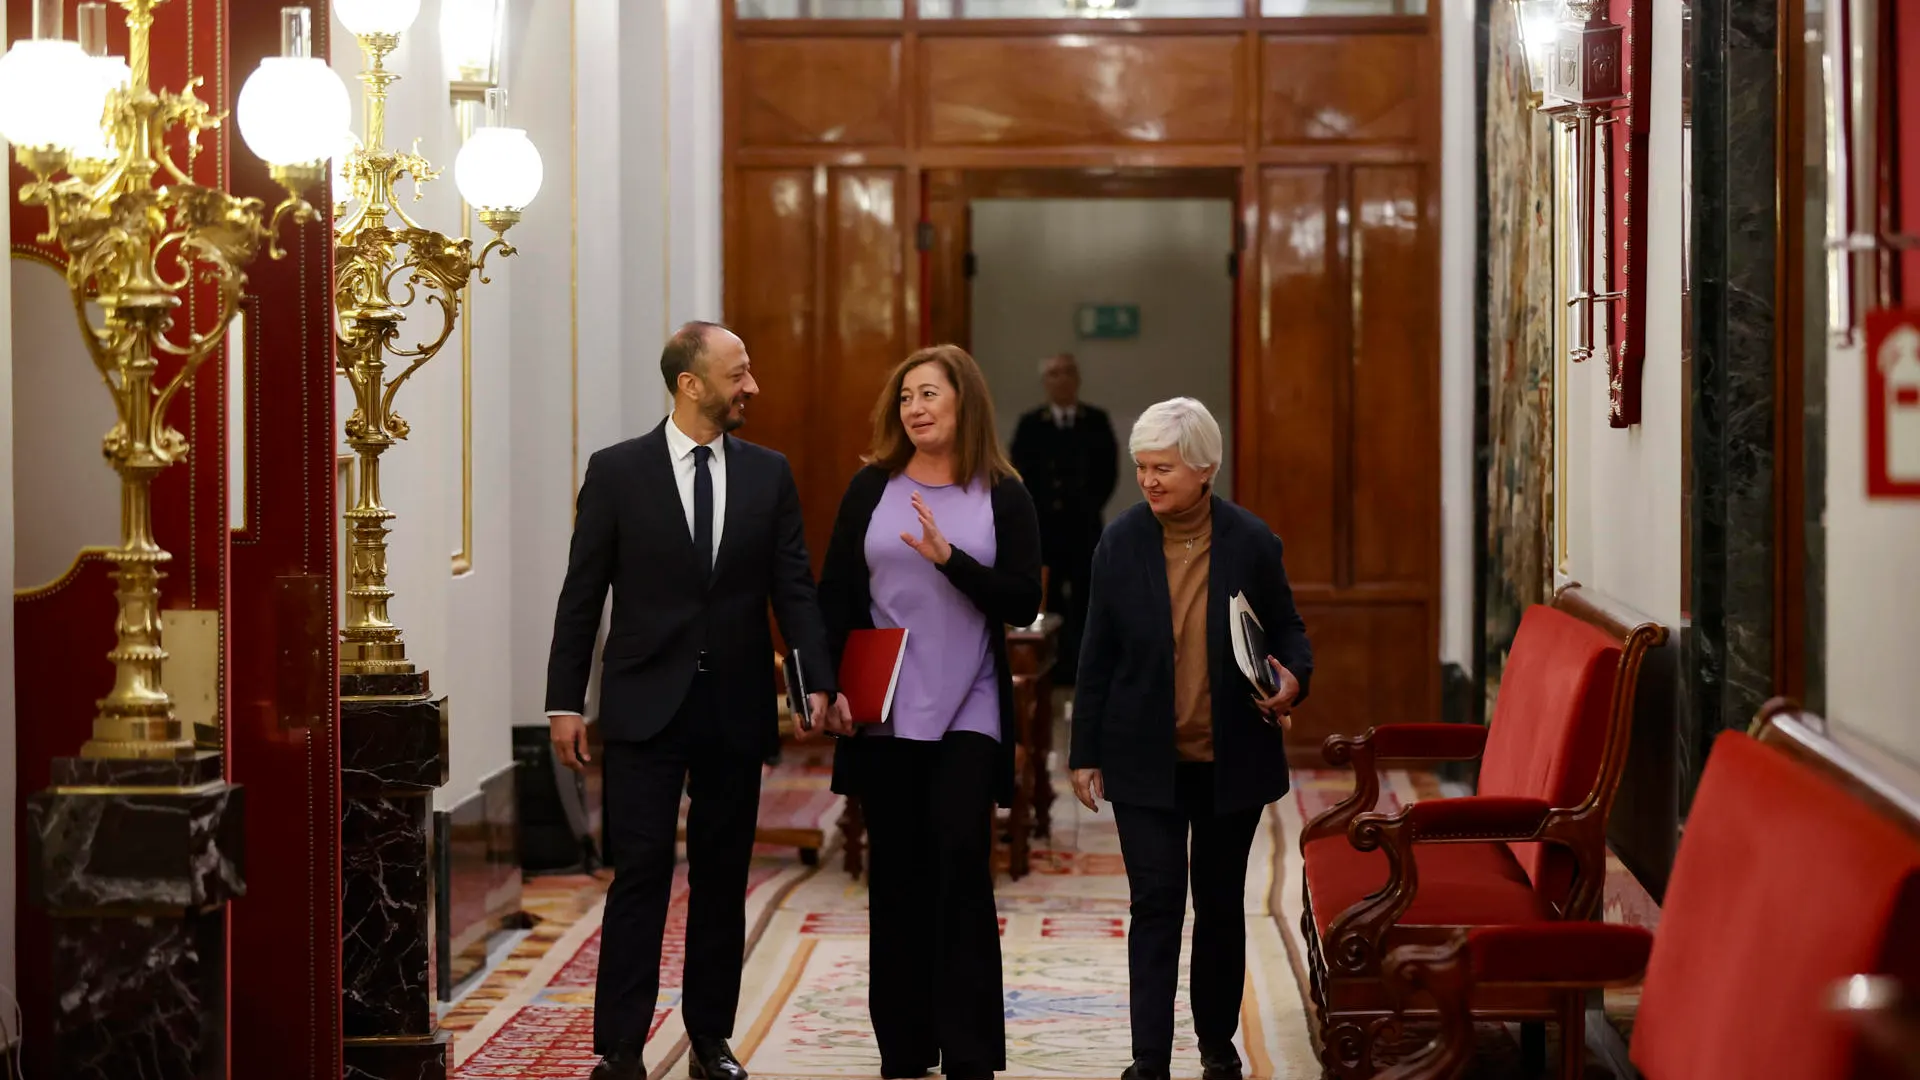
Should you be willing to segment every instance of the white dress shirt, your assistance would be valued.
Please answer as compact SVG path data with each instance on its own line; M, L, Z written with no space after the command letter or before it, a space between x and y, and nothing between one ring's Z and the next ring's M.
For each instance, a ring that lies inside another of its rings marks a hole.
M1064 430L1074 426L1077 416L1077 406L1067 406L1051 405L1050 407L1056 427Z
M664 430L689 540L694 536L694 491L696 464L693 452L697 444L669 417ZM713 556L717 560L723 533L726 501L726 467L725 436L719 436L707 444L712 450L709 466L714 499L713 514ZM546 716L577 715L572 713L548 711Z
M665 436L690 540L697 533L694 527L695 441L670 418L665 425ZM713 491L713 524L712 533L716 562L723 535L727 492L725 438L722 434L707 444L712 450L709 466Z

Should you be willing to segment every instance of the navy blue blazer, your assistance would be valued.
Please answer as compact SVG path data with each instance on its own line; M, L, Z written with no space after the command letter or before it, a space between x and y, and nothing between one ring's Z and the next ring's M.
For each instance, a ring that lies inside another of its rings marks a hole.
M1174 640L1162 526L1145 503L1131 507L1106 528L1093 556L1088 611L1072 713L1070 767L1102 769L1105 794L1111 802L1175 808L1175 769ZM1214 734L1216 808L1222 812L1259 807L1284 797L1290 786L1283 731L1262 716L1252 700L1253 689L1232 657L1228 613L1231 596L1242 591L1266 633L1270 653L1297 677L1301 690L1295 704L1305 700L1314 668L1311 647L1284 569L1282 541L1258 517L1231 502L1212 496L1212 526L1206 623Z

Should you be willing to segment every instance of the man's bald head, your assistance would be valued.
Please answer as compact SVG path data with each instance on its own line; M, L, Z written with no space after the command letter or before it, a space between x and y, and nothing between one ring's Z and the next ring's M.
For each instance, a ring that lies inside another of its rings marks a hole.
M684 373L703 379L709 350L720 335L733 336L727 328L715 322L694 321L681 326L668 340L661 355L661 369L664 381L670 393L677 393L680 375Z

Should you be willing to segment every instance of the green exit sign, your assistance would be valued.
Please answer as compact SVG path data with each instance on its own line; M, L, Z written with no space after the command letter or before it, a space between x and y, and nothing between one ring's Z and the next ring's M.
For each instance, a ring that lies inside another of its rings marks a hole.
M1132 339L1138 337L1140 325L1140 313L1138 304L1081 304L1076 313L1076 331L1079 339Z

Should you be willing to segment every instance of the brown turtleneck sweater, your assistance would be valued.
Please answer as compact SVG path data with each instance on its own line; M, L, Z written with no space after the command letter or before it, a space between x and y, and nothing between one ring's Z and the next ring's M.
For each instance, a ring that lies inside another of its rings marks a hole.
M1212 761L1214 756L1206 624L1210 571L1211 497L1204 494L1193 506L1179 512L1158 515L1163 531L1175 649L1175 707L1177 755L1181 761Z

